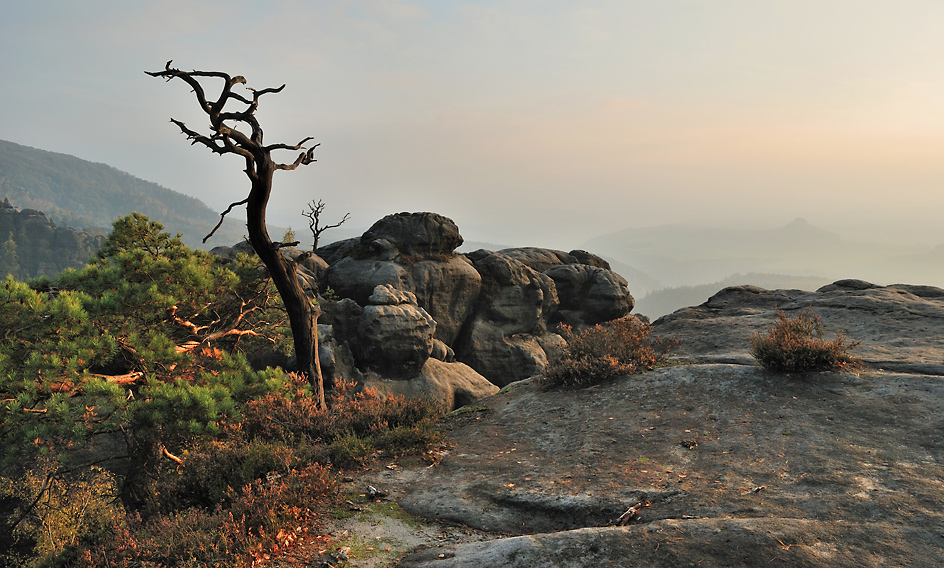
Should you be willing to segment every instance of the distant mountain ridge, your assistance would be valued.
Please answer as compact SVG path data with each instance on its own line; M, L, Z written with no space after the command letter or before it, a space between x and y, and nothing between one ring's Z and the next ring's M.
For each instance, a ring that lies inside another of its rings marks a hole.
M0 140L0 199L7 198L18 208L41 210L57 223L79 228L110 228L112 221L135 210L161 223L172 233L182 232L184 242L190 246L203 248L220 244L230 245L240 240L245 232L244 222L227 219L210 244L204 246L201 241L219 219L219 214L200 200L144 180L105 164L90 162L70 155L46 151Z
M778 289L795 289L813 291L832 282L828 279L819 277L809 277L774 274L747 273L749 274L735 274L717 282L693 286L686 286L658 289L646 295L636 298L635 313L646 315L653 320L682 308L700 305L717 292L728 287L748 284L771 290Z
M626 229L594 238L586 243L586 248L641 270L668 286L697 285L720 281L735 273L765 273L796 274L806 276L824 276L837 260L848 259L849 247L837 233L811 225L803 219L796 219L787 225L770 229L715 228L684 225L668 225Z

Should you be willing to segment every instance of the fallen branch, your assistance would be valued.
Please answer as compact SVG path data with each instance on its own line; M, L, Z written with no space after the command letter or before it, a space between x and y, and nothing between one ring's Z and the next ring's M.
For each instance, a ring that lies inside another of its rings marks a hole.
M630 507L613 522L616 524L625 525L632 521L632 519L636 517L640 509L651 506L651 501L644 501L646 503L640 502Z
M162 446L162 454L167 458L175 462L179 465L183 465L184 463L182 459L174 455L167 450L166 446Z
M103 379L111 383L121 386L129 385L135 383L144 376L144 373L139 371L133 371L123 375L116 375L90 374L90 376Z
M144 376L144 372L135 371L122 375L89 374L88 376L103 379L111 383L119 386L126 387L137 383ZM64 379L53 383L49 387L51 392L77 394L83 391L81 386L76 385L74 381L68 379Z

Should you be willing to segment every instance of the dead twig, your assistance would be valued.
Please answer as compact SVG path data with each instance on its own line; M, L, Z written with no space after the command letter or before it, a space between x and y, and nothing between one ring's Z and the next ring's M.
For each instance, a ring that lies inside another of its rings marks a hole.
M631 522L633 518L635 518L640 510L650 506L652 502L648 501L638 503L630 507L614 521L614 524L626 525Z

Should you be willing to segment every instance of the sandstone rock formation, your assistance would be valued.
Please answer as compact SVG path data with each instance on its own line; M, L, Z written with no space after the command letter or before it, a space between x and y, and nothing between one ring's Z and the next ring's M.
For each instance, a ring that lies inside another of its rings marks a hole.
M38 276L54 276L68 268L81 268L87 264L104 242L104 234L92 235L67 226L56 226L43 212L33 209L18 210L5 198L0 204L0 246L8 241L15 243L15 259L0 259L2 265L9 268L12 275L21 280ZM1 279L7 274L0 274Z
M548 362L559 350L564 340L552 330L560 323L580 327L620 318L631 312L634 302L624 279L610 270L606 262L584 251L565 252L548 249L527 247L498 251L478 250L468 255L483 278L483 292L478 301L479 307L456 346L457 358L467 362L499 386L542 373ZM594 264L578 263L578 256L584 261Z
M334 292L330 300L322 298L322 323L326 325L321 343L323 365L329 385L337 376L366 381L398 380L404 383L380 389L386 392L419 392L411 384L425 384L438 394L437 399L452 401L470 400L464 392L485 392L461 386L474 373L477 381L487 381L499 387L541 373L560 350L564 340L554 331L559 323L584 327L625 316L632 310L634 301L623 278L611 271L606 261L585 251L566 252L532 247L496 251L479 250L466 255L454 252L463 241L454 221L434 213L398 213L379 220L359 238L323 246L300 262L299 279L312 295ZM454 377L456 385L440 388L431 374ZM237 249L212 251L224 257L234 255ZM301 252L284 249L282 254L300 256Z
M749 339L753 333L764 332L774 320L778 309L792 316L808 308L820 316L827 337L839 330L862 343L855 351L871 368L944 375L944 335L935 323L944 319L944 290L932 286L902 285L879 286L859 280L841 280L812 292L793 290L767 290L752 286L731 287L720 291L700 306L684 308L653 322L654 334L685 340L675 352L678 358L695 362L730 362L750 364Z

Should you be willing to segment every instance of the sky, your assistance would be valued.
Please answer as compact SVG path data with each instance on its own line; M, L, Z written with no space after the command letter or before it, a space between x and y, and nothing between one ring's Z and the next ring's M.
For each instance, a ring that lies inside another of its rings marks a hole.
M178 118L197 130L207 124L186 84L147 77L171 59L182 69L216 70L246 77L250 88L287 86L281 93L263 96L258 113L268 143L294 143L309 135L319 144L316 163L292 172L277 172L268 222L305 228L301 211L310 200L324 199L329 220L351 211L350 228L364 229L387 213L434 210L455 220L466 240L572 249L605 232L672 223L757 227L785 225L798 216L858 239L944 243L944 79L944 1L801 0L427 1L271 1L0 0L0 74L4 86L0 111L0 139L100 162L200 199L217 211L244 197L248 189L241 159L190 145L168 118Z

